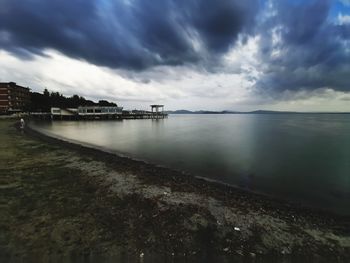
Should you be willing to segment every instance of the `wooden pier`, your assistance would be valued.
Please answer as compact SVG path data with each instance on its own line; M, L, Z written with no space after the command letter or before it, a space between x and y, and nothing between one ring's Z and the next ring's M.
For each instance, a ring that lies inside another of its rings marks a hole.
M168 117L168 114L164 113L154 114L116 114L94 115L84 116L72 115L68 115L56 116L52 115L49 113L36 113L34 114L29 114L29 116L35 119L50 120L77 120L75 121L84 120L124 120L124 119L128 120L135 119L133 120L142 119L164 119Z
M59 108L51 108L51 112L39 113L31 113L30 116L37 119L56 120L110 120L139 119L163 119L168 117L168 114L161 110L158 109L163 108L163 105L151 105L152 111L144 111L138 110L128 111L124 110L120 107L98 107L94 106L90 107L80 107L76 109L72 108L63 109ZM156 109L155 111L152 109Z

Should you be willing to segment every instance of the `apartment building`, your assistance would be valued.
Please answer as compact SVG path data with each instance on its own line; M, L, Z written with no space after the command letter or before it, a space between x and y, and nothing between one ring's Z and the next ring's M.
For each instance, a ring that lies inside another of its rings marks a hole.
M0 82L0 113L5 114L3 113L19 112L24 111L29 104L30 102L30 92L29 88L24 87L20 86L13 82L9 82L5 83L4 82Z

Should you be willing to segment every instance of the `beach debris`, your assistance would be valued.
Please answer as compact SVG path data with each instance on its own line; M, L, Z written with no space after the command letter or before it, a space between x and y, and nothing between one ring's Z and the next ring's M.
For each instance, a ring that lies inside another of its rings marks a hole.
M281 252L281 254L286 255L286 254L290 254L291 253L290 248L286 247L284 247Z
M165 195L169 195L169 193L165 191L162 193Z
M241 231L239 227L234 227L234 230L237 231Z
M144 253L142 251L140 254L140 258L143 258L144 257Z
M157 214L152 215L152 218L154 218L160 215L158 214L160 213L155 213Z
M227 247L223 249L224 252L228 252L229 250L229 248Z

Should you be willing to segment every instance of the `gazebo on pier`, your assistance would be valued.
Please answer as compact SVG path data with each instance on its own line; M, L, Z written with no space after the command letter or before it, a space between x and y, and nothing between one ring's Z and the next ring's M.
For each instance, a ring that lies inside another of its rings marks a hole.
M151 109L150 115L152 119L162 119L167 118L168 114L164 112L164 105L150 105Z
M153 113L160 114L158 113L164 114L164 105L150 105L151 109L151 112Z

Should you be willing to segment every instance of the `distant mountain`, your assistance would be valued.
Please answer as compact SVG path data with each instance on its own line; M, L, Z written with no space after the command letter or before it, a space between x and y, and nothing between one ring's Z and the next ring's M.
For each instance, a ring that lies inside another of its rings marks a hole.
M178 110L174 111L167 111L168 114L194 114L194 112L187 110Z
M238 113L240 112L226 111L209 111L201 110L197 111L181 110L176 110L174 111L167 111L168 114L227 114Z
M350 113L346 112L303 112L283 111L278 111L262 110L250 111L246 112L234 111L225 110L221 111L209 111L201 110L197 111L181 110L176 110L174 111L167 111L168 114L350 114Z
M168 114L240 114L249 113L251 112L246 112L230 111L226 110L220 111L215 111L201 110L197 111L183 110L177 110L173 111L167 111Z
M284 111L278 111L262 110L257 110L255 111L247 112L245 113L260 114L280 114L293 113L295 114L300 113L302 112L298 112Z
M227 111L228 110L220 111L215 111L201 110L197 111L183 110L176 110L174 111L167 111L168 114L230 114L245 113L245 112Z

